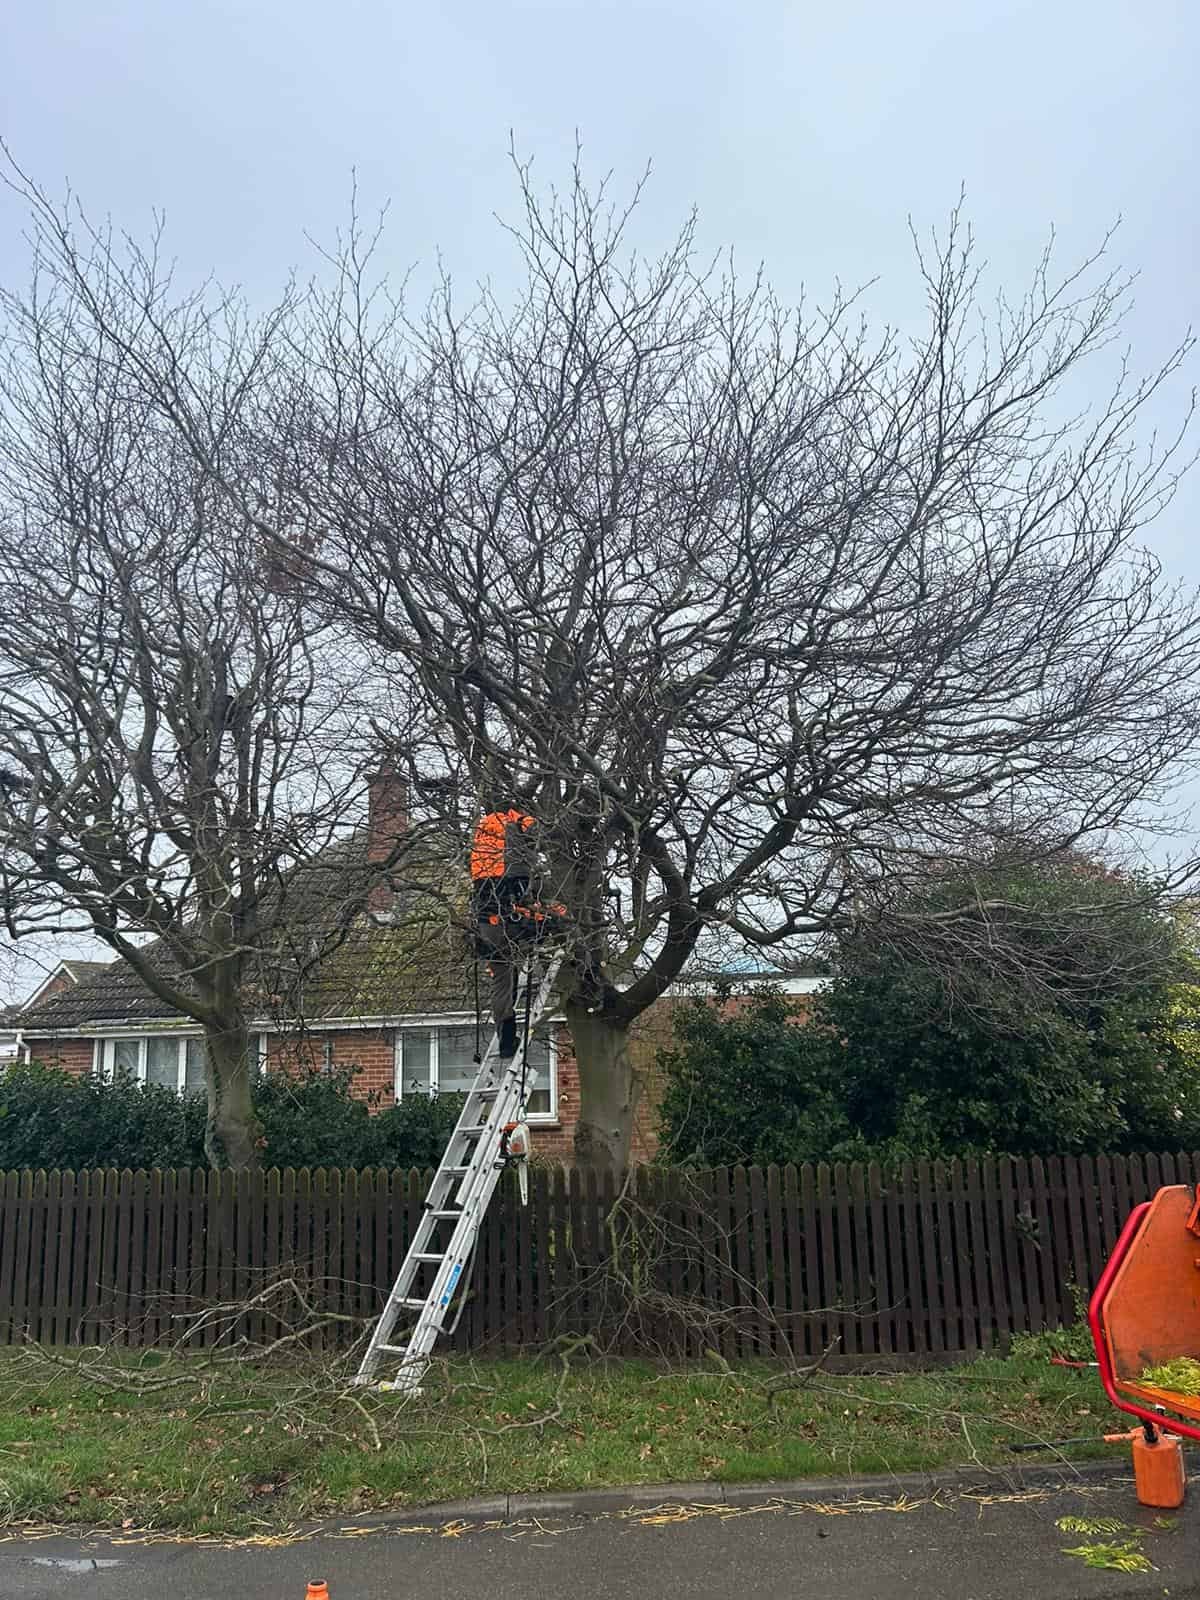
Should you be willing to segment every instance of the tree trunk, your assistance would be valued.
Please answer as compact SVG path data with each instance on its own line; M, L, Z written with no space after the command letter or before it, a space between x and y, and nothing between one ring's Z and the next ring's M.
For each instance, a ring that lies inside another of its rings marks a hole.
M580 1105L574 1144L574 1161L580 1168L621 1173L628 1167L638 1084L629 1051L629 1028L585 1007L568 1003L565 1012L577 1059L580 1084Z
M252 1088L257 1064L255 1051L244 1022L226 1028L206 1030L208 1106L205 1137L205 1152L213 1167L247 1167L259 1165L262 1129L253 1107Z

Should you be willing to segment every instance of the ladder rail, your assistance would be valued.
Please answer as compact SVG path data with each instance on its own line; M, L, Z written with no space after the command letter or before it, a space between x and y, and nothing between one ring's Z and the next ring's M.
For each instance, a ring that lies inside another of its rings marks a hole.
M551 999L562 957L560 952L548 962L531 1010L529 1038L521 1038L511 1059L499 1058L498 1037L494 1034L436 1171L403 1262L376 1323L354 1381L358 1385L369 1383L384 1355L401 1355L402 1361L395 1387L415 1391L428 1365L430 1351L443 1328L456 1294L466 1292L464 1278L485 1214L504 1167L499 1153L504 1129L520 1107L528 1043ZM402 1316L420 1307L404 1346L392 1343L392 1335ZM414 1289L420 1271L438 1262L427 1290ZM454 1222L445 1244L437 1245L437 1231ZM526 973L526 993L532 981L532 971Z

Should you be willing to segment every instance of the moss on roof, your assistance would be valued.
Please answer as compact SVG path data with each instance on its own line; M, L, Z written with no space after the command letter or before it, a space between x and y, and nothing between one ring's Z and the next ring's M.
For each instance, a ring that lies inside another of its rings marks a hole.
M361 1017L465 1009L472 1005L472 961L462 936L443 919L414 919L401 925L355 926L343 944L324 960L304 985L303 1014L309 1017Z
M396 1016L419 1011L464 1010L473 1004L472 960L457 924L466 897L466 874L442 842L429 841L397 872L392 907L384 920L359 909L374 876L366 861L366 835L360 830L295 869L264 901L264 919L278 918L250 967L243 990L248 1012L255 1017L310 1021L328 1017ZM136 1023L139 1030L178 1019L178 1014L148 988L124 960L82 973L77 983L21 1012L19 1024L31 1032L69 1030L100 1022ZM159 943L145 952L176 984L188 982Z

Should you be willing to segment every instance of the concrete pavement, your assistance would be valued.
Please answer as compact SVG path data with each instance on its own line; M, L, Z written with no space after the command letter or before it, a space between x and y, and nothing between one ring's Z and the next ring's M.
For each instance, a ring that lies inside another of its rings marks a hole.
M1011 1488L981 1479L980 1486L896 1497L875 1493L856 1502L773 1501L755 1505L663 1507L610 1516L376 1527L364 1523L332 1526L318 1535L278 1545L218 1548L192 1544L50 1539L0 1543L0 1600L283 1600L303 1600L307 1579L326 1578L332 1600L556 1600L565 1593L595 1600L725 1600L729 1595L765 1600L1066 1600L1136 1596L1200 1597L1200 1503L1183 1508L1172 1531L1154 1529L1124 1481L1085 1482L1075 1488ZM1157 1570L1140 1576L1092 1569L1062 1554L1062 1547L1089 1541L1057 1530L1057 1517L1120 1517L1148 1529L1143 1547Z

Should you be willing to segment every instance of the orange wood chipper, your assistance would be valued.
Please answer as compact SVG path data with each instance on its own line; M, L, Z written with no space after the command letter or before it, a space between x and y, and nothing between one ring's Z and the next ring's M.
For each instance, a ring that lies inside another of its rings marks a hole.
M1146 1381L1146 1371L1186 1358L1200 1362L1200 1193L1179 1185L1163 1188L1131 1213L1091 1299L1089 1318L1101 1380L1113 1405L1139 1419L1142 1426L1131 1431L1138 1498L1149 1505L1177 1505L1182 1501L1184 1481L1180 1438L1200 1440L1200 1394L1177 1392Z

